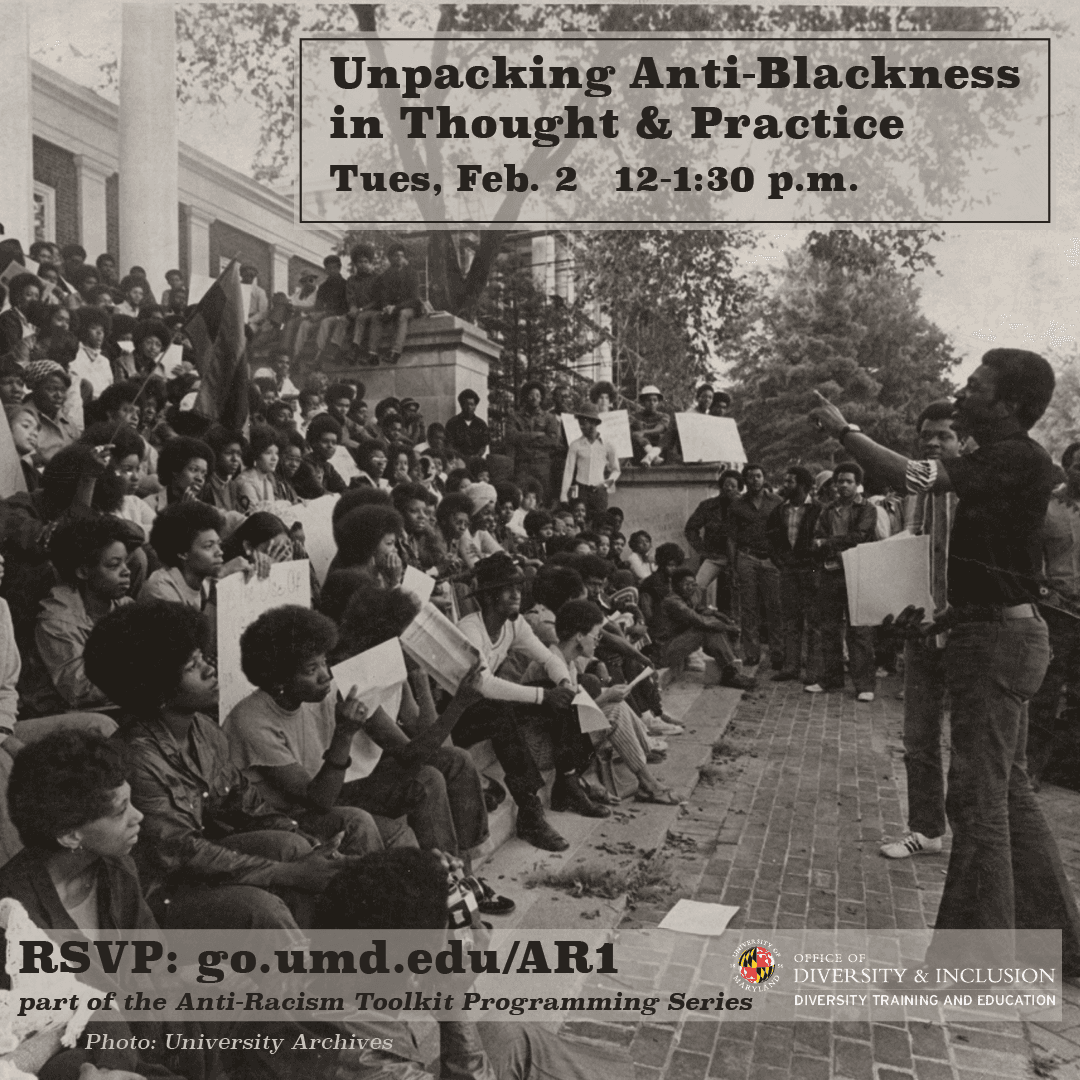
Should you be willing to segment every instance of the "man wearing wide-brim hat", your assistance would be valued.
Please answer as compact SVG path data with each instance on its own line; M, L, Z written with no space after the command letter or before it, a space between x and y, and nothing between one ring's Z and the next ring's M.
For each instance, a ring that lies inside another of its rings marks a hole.
M645 465L662 464L661 452L671 423L670 417L658 408L664 396L657 386L650 384L640 390L638 397L640 407L638 413L631 421L631 438L635 452L634 456L635 462Z
M572 496L584 502L590 521L607 512L609 491L613 491L620 474L619 462L613 445L604 442L600 433L602 417L595 404L585 403L574 411L583 434L569 445L561 485L560 500L567 503Z
M562 658L540 642L527 622L519 617L524 576L506 552L497 553L476 563L474 593L481 610L465 616L457 626L481 654L480 687L484 700L469 707L455 726L453 736L456 745L467 746L488 738L505 773L505 784L518 806L517 835L543 850L562 851L569 846L547 821L538 796L544 781L519 725L530 719L539 720L552 739L558 776L552 794L552 807L594 817L608 816L608 809L591 801L579 777L591 757L592 747L588 736L581 733L573 700L570 675ZM494 675L512 651L543 666L548 686L526 686Z

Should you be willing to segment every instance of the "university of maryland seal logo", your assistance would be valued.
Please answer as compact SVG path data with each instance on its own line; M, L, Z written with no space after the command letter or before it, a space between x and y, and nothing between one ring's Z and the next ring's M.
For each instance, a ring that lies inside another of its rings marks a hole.
M779 980L779 968L782 967L777 952L769 942L762 940L744 941L735 952L733 966L737 980L742 986L755 992L767 990L775 986Z

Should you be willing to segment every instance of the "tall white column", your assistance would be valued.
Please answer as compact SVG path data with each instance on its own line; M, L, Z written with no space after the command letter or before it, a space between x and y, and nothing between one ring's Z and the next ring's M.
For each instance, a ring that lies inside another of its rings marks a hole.
M80 242L87 252L88 262L93 263L97 256L107 251L107 180L112 171L109 167L85 155L75 155L75 162L77 173L80 232Z
M278 291L289 294L289 268L290 256L288 252L281 247L274 245L272 249L272 281L264 286L269 296Z
M151 287L158 293L165 287L164 274L178 263L178 137L177 132L175 11L172 3L124 3L122 7L122 33L119 122L119 209L121 274L137 263L145 268Z
M187 216L188 232L189 269L191 273L205 276L216 272L216 267L211 272L210 263L210 237L209 230L213 219L210 214L195 206L188 206Z
M555 294L562 298L567 304L573 304L575 300L575 282L574 278L575 260L573 247L569 244L565 234L554 237L555 273Z
M33 163L31 77L28 4L21 2L0 2L0 120L0 223L3 227L3 238L19 238L25 252L34 241L33 224Z
M532 237L531 244L531 265L534 284L547 295L553 295L555 291L556 276L555 271L555 238L551 233Z

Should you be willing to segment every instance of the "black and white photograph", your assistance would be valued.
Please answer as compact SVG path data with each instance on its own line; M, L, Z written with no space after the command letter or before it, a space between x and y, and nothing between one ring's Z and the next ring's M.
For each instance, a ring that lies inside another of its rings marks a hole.
M0 0L0 1062L0 1080L988 1080L1080 1077L1080 19L1065 0L1010 5L221 3Z

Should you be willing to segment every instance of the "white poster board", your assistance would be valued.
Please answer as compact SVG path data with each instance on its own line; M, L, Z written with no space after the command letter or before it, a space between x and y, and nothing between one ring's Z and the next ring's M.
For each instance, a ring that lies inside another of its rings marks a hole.
M222 722L235 706L254 689L241 670L240 638L243 631L265 611L284 605L311 606L310 572L307 560L272 564L270 576L262 580L253 575L246 581L244 574L232 574L217 583L217 622L219 701L219 718Z
M336 494L328 494L306 503L299 503L283 511L279 516L289 525L299 522L304 529L305 547L320 586L325 580L329 566L336 553L336 543L333 536L332 523L333 510L340 496Z
M415 661L444 689L451 693L455 693L461 681L479 658L479 652L457 627L431 604L427 602L399 639L405 652Z
M155 373L168 380L174 377L174 371L183 364L184 358L183 346L178 343L170 343L160 358L155 368Z
M633 447L631 437L628 410L614 410L601 414L600 435L604 442L614 446L617 458L621 459L633 457ZM568 444L581 437L580 423L572 413L561 413L560 417Z
M416 595L422 604L428 603L435 586L435 578L423 572L412 566L406 566L401 584L401 588Z
M736 422L731 418L711 416L697 412L675 414L684 462L720 462L736 464L746 463L748 459L743 447Z
M895 616L910 605L923 608L929 617L933 613L934 605L930 590L930 536L900 535L887 540L862 544L841 553L847 589L850 621L853 626L879 626L887 615Z
M203 298L210 288L215 282L217 278L207 275L192 273L190 276L188 298L189 305L197 304Z
M336 449L330 463L344 480L346 484L350 484L352 480L360 475L360 471L352 455L345 446L339 445Z
M608 731L611 727L604 713L589 694L583 689L579 689L573 700L577 712L581 733L588 733L594 731Z
M399 639L392 638L331 668L337 691L346 697L355 686L369 717L381 706L391 718L396 720L400 710L403 687L407 674ZM354 734L350 751L351 763L345 775L345 783L369 776L382 756L382 749L362 730Z

